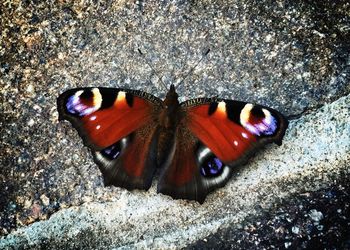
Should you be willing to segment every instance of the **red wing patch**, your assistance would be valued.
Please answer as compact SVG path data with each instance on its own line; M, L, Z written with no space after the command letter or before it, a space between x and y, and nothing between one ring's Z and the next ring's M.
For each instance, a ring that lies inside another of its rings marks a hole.
M146 160L148 156L150 149L152 143L153 133L145 137L141 135L136 134L134 138L132 143L126 148L125 152L121 155L121 160L123 163L123 167L126 173L130 176L137 177L141 177L144 173ZM148 132L152 131L152 128L150 128ZM153 126L153 130L155 129Z
M206 145L207 145L218 158L225 162L229 162L234 161L241 157L256 141L256 137L244 128L228 119L225 110L220 110L219 108L211 115L208 114L209 104L207 105L201 105L188 108L188 125L191 131Z
M150 110L151 107L148 102L139 98L135 98L134 103L132 107L127 106L123 103L116 102L112 107L94 112L82 118L82 122L84 128L88 134L92 142L98 146L103 148L108 146L119 140L137 129L146 123L150 116L151 111Z
M182 148L178 147L177 147L173 160L168 168L168 170L165 178L168 183L168 184L173 185L178 187L186 184L190 182L197 173L197 169L198 169L195 158L194 150L191 148L190 150L186 150Z

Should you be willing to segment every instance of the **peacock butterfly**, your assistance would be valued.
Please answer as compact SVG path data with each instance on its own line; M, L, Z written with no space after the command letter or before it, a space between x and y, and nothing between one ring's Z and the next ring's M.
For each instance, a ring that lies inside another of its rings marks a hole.
M143 91L115 88L82 88L70 89L59 96L57 102L60 121L64 119L70 121L83 139L85 145L91 149L94 160L99 167L103 175L105 185L112 185L129 189L149 189L155 172L159 169L159 179L157 191L177 199L189 199L203 203L208 193L226 184L236 167L245 163L252 154L259 148L272 141L280 146L288 124L287 119L280 113L270 108L264 106L238 101L215 98L198 98L179 103L175 88L172 84L164 101Z

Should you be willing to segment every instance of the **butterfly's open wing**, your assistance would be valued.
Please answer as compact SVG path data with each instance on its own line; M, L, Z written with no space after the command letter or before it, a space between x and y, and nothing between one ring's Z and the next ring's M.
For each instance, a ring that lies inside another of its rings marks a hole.
M85 145L91 148L95 161L98 165L103 175L104 179L106 185L113 185L132 189L136 188L143 189L149 189L156 166L157 125L155 121L156 114L161 107L162 103L160 99L146 93L140 91L110 88L78 88L69 90L59 96L57 102L60 121L64 119L70 121L77 130L83 139Z
M158 187L158 191L172 196L176 198L192 199L203 202L207 194L218 187L222 187L227 182L236 166L243 164L248 160L249 156L259 148L268 143L274 142L280 145L288 124L288 121L278 112L270 108L238 101L201 98L181 103L186 115L182 122L182 125L178 127L172 158L163 171Z

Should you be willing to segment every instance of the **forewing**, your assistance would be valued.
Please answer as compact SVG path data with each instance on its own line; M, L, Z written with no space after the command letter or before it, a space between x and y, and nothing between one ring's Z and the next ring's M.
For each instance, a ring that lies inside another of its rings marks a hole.
M235 165L260 147L271 142L281 145L288 123L287 119L281 114L275 110L264 106L232 100L218 100L212 102L186 106L186 103L182 104L186 107L187 113L187 123L191 131L221 160L231 165ZM202 98L197 101L200 102Z

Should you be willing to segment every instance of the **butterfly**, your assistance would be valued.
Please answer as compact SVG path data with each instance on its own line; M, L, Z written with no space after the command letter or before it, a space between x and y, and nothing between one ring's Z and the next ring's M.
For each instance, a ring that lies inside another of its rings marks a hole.
M77 130L85 145L90 148L95 162L98 166L102 173L105 185L112 185L130 190L137 189L147 190L151 187L153 176L158 175L157 191L177 199L183 199L194 200L203 203L207 195L214 190L225 185L232 175L237 167L246 163L250 156L260 148L268 143L274 142L280 146L289 122L282 114L271 108L244 102L217 98L197 98L180 103L174 85L170 86L164 101L144 91L116 88L93 87L70 89L59 96L57 100L59 120L69 120Z

